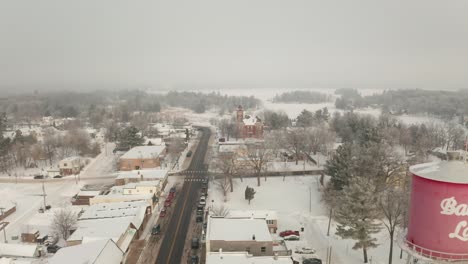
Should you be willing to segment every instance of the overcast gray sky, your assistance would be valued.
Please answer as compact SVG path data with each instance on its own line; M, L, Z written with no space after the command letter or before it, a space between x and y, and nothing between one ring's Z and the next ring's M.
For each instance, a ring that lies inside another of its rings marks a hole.
M114 86L175 87L179 85L201 87L302 87L413 88L452 89L468 87L468 0L411 0L367 1L351 0L336 1L328 0L230 0L145 1L99 0L0 0L0 86Z

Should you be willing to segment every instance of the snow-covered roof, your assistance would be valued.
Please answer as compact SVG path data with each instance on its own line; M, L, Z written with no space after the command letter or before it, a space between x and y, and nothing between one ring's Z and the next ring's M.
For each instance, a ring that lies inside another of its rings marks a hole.
M82 220L78 221L77 224L78 228L76 230L68 239L68 241L80 241L87 238L113 239L116 243L124 233L135 218L134 216L127 216L129 217L109 218L102 219Z
M4 243L0 243L0 256L21 257L26 257L31 258L35 257L37 253L38 247L37 245L20 244Z
M63 209L59 207L49 209L42 213L36 213L34 216L30 217L28 221L22 225L21 230L22 233L34 233L35 231L39 231L41 235L47 235L52 233L51 226L55 213ZM73 212L77 215L81 210L81 208L76 206L67 207L67 210L71 210Z
M129 202L107 203L95 204L90 206L80 217L79 220L90 219L110 218L123 217L134 216L139 215L141 211L145 212L148 205L149 207L148 201L136 201L134 202Z
M138 178L139 179L143 176L144 179L159 179L161 180L166 178L168 174L168 170L164 169L145 169L141 170L123 171L116 173L117 177L116 179L134 178Z
M164 150L165 150L165 146L139 146L131 149L122 156L121 155L120 159L148 159L155 158L161 155Z
M252 115L249 115L248 118L246 118L244 117L243 121L244 125L255 125L257 121L257 117Z
M66 247L59 250L53 257L49 259L49 264L61 264L65 263L70 264L74 264L95 263L95 261L99 259L100 263L113 264L118 264L122 261L123 253L119 248L113 241L108 239L109 240L100 240L78 245L74 246Z
M101 191L97 191L85 190L80 190L77 195L80 196L89 196L93 197L100 194Z
M140 186L153 187L159 186L161 181L157 180L153 180L149 181L133 182L123 185L121 186L125 189L133 189Z
M451 160L453 161L438 161L434 162L415 165L410 167L410 171L411 173L424 178L437 181L464 184L468 184L468 164L461 161Z
M258 219L273 220L277 220L278 218L277 213L276 211L268 210L230 210L226 218L251 218Z
M0 203L0 208L2 208L5 212L17 206L13 203L6 200L1 200Z
M258 256L256 257L251 255L246 252L208 252L206 258L206 264L294 264L290 256Z
M254 235L256 241L272 241L272 238L265 220L261 219L238 219L222 218L210 217L209 219L207 235L207 240L241 241L252 241Z

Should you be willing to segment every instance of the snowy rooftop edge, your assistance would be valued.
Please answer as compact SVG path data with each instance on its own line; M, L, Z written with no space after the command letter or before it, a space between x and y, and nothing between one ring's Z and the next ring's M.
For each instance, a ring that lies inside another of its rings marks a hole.
M427 163L419 164L410 167L409 170L412 174L426 179L443 182L463 184L468 184L468 165L462 161L439 161Z

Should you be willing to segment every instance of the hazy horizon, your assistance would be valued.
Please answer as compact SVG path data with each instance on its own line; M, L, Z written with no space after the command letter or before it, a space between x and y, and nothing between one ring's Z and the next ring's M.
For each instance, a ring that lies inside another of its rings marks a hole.
M468 87L468 15L468 2L460 0L446 1L427 0L378 2L369 0L355 1L289 1L263 0L253 1L241 0L232 2L213 0L167 2L157 1L131 2L119 0L87 1L53 0L32 1L12 0L0 0L0 90L4 92L16 92L36 90L121 88L128 89L183 89L274 88L329 88L400 89L409 88L432 89L463 89Z

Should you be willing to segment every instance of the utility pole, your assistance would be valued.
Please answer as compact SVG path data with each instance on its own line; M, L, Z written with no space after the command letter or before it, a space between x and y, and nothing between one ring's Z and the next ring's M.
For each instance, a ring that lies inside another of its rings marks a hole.
M312 188L313 187L309 186L309 213L311 213L311 209L312 205L311 206L312 194Z
M1 222L0 225L0 230L3 230L4 236L4 242L7 243L8 243L6 235L6 226L7 226L9 222ZM1 208L2 212L2 216L3 214L3 212L4 208Z
M47 193L46 195L44 181L42 182L42 186L43 194L40 196L43 196L44 210L45 212L46 208L46 199Z

